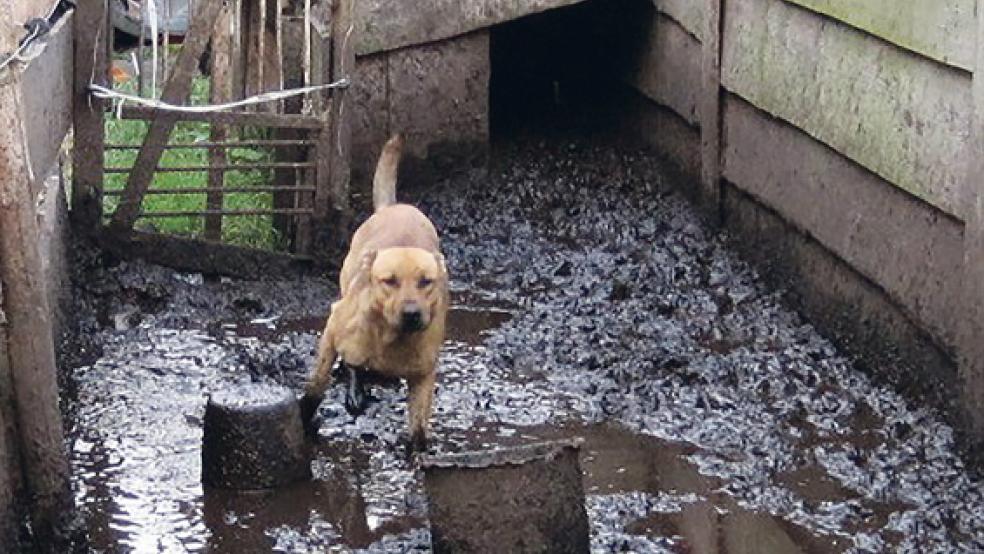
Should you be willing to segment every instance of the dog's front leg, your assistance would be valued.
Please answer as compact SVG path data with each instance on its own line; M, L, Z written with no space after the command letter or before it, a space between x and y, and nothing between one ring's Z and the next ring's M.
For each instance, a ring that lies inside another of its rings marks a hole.
M357 368L345 363L343 359L342 364L343 369L347 369L348 375L348 384L345 397L345 405L346 409L350 415L355 416L362 415L368 406L369 400L362 377L362 372Z
M302 419L306 425L310 425L319 406L323 400L325 392L330 385L332 375L331 370L337 356L337 352L334 343L333 335L329 330L330 326L327 326L320 339L317 358L315 367L306 385L304 394L300 401L300 407Z
M432 371L425 375L408 379L409 391L408 421L410 436L410 449L423 452L427 446L427 434L431 412L436 378L436 372Z

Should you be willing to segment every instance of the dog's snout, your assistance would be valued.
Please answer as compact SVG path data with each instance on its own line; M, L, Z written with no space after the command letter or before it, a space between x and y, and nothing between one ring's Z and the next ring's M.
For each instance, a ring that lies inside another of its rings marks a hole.
M404 306L401 315L401 327L404 332L413 332L422 330L424 326L424 320L422 311L420 307L411 303L410 305Z

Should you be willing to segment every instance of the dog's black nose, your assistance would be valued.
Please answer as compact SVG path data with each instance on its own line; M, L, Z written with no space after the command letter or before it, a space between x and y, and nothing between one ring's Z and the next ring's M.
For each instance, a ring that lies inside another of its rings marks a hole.
M401 330L404 332L414 332L422 330L424 327L423 315L421 309L417 306L406 306L401 313Z

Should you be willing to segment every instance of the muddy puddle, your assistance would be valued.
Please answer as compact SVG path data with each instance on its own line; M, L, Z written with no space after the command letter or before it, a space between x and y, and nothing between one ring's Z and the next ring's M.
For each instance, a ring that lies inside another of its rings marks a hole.
M517 152L490 176L465 176L417 193L415 198L440 228L455 287L446 343L440 362L433 425L433 452L454 452L577 436L586 439L581 456L593 551L699 553L984 552L984 487L965 471L956 454L952 430L936 416L867 378L729 252L723 239L706 230L684 201L663 189L663 171L637 152L582 143L538 144ZM83 513L91 552L427 552L430 542L421 476L403 454L406 388L399 384L374 384L369 409L357 419L344 412L342 387L332 387L323 406L311 481L260 494L205 490L200 485L202 420L206 393L238 383L269 382L300 389L315 354L316 341L335 288L330 280L309 277L279 282L212 281L140 264L95 260L78 284L86 352L70 375L69 428L75 497Z

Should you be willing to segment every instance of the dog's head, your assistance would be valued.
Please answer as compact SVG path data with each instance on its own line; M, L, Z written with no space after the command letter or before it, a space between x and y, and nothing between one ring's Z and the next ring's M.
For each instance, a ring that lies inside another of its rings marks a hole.
M366 254L362 269L369 275L369 289L373 308L392 329L402 334L422 331L430 325L437 310L441 309L445 298L447 286L447 273L443 256L420 248L401 248L384 249Z

